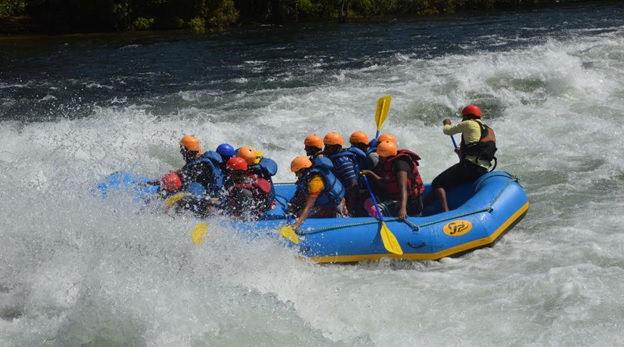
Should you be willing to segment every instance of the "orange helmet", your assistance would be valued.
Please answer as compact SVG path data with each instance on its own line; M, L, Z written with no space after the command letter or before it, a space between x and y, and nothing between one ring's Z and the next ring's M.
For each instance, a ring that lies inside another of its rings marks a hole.
M339 133L335 132L331 132L326 135L325 136L323 142L326 145L338 145L343 146L344 142L342 137Z
M352 144L361 143L367 145L368 145L369 141L367 134L361 131L357 131L352 134L351 135L349 141Z
M380 142L377 147L376 151L379 155L381 157L386 157L393 156L397 155L397 148L395 143L385 140L387 141Z
M194 136L190 135L185 135L180 141L180 146L184 147L187 151L200 152L202 151L201 148L199 139Z
M248 146L242 146L238 151L237 156L244 159L248 166L249 165L254 165L256 158L256 151L250 147Z
M175 173L169 173L165 175L164 175L161 181L164 189L170 192L173 192L178 190L182 187L182 183L179 176Z
M381 143L385 141L389 141L395 144L395 146L397 142L395 136L389 133L383 133L379 135L378 139L378 143Z
M291 163L291 172L296 173L305 168L309 168L312 166L312 162L310 160L307 156L299 156L295 158L294 158Z
M304 141L304 145L307 147L309 146L313 147L322 148L323 146L323 141L319 136L315 134L311 134L306 137Z
M239 157L232 157L227 161L226 165L226 169L231 171L235 171L239 170L246 171L248 168L247 162L243 158Z
M462 113L461 111L462 116L467 115L472 115L476 117L481 118L482 114L482 112L478 106L471 104L469 104L463 108Z

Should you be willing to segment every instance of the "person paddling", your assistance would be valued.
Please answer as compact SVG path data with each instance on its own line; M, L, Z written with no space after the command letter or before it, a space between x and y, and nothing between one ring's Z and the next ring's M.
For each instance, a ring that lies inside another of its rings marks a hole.
M384 216L394 216L403 221L408 216L419 216L422 212L423 207L422 198L422 194L424 190L424 185L418 170L420 157L415 153L406 149L397 150L396 144L387 140L378 144L376 151L379 156L379 163L374 170L363 170L362 173L368 177L372 178L378 187L377 192L381 201L378 205L381 211ZM365 203L365 208L369 211L369 215L376 216L376 210L369 198Z
M481 109L475 105L471 104L464 107L461 113L463 121L453 127L450 119L443 119L443 134L452 136L461 132L462 136L460 147L454 149L460 158L460 162L450 167L438 175L432 182L432 190L439 202L443 212L449 211L446 193L447 189L459 185L473 182L486 173L491 166L492 159L496 164L496 159L495 154L497 150L494 131L481 121L482 115Z
M289 201L287 212L298 218L292 226L295 233L308 217L319 218L334 218L344 213L339 212L344 208L343 200L345 192L342 184L331 171L332 163L327 157L318 157L313 164L311 160L305 156L298 156L291 161L291 171L297 176L296 191L293 198Z

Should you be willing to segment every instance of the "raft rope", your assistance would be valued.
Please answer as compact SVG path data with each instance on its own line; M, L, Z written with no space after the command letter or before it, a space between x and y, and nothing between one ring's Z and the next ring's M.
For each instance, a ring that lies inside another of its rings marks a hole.
M419 231L420 228L435 224L484 212L492 213L493 209L493 206L503 193L509 186L513 182L519 182L518 178L512 175L505 173L491 175L479 181L475 185L474 191L476 192L484 181L493 177L505 177L509 179L504 187L486 208L474 211L459 215L455 215L447 218L439 219L418 225L407 219L401 221L397 218L389 218L383 219L387 222L393 222L398 221L406 224L415 232ZM345 228L361 226L373 224L379 224L378 220L344 224L306 230L302 230L302 234L313 234L333 230Z

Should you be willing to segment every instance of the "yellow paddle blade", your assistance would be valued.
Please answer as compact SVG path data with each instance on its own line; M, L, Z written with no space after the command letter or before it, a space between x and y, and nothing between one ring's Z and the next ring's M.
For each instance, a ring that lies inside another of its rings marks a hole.
M380 131L383 123L387 117L389 112L389 108L392 100L391 96L383 96L378 99L375 116L375 120L377 127L377 131Z
M398 241L393 233L387 227L385 222L382 222L380 231L383 244L387 251L394 254L401 255L403 254L403 252Z
M169 207L173 206L176 203L183 198L189 194L187 193L182 192L173 195L167 198L165 201L166 206Z
M285 238L289 240L295 244L299 244L299 238L297 234L295 232L291 225L284 225L280 230L280 234Z
M208 224L206 223L198 223L193 229L191 233L194 245L199 245L204 241L206 234L208 230Z

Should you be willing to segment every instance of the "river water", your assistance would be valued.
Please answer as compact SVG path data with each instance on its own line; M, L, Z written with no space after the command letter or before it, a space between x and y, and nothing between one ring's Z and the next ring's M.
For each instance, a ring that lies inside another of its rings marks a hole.
M375 24L266 26L205 35L150 33L12 38L0 38L0 346L17 346L615 346L624 344L624 235L624 163L620 148L624 147L624 5L619 2L527 11L463 15L426 20L395 20ZM433 262L380 261L353 265L319 265L298 258L295 252L272 239L246 240L232 230L211 229L202 247L193 246L188 232L197 221L188 216L173 217L137 206L122 194L103 201L89 193L95 182L118 169L155 177L182 165L177 142L184 133L197 134L206 149L225 142L256 147L280 164L276 181L294 181L287 164L303 151L302 139L310 133L367 131L373 137L375 101L384 94L394 98L383 129L396 135L400 146L422 155L421 173L426 182L456 161L449 138L441 134L441 121L448 116L456 121L458 109L469 102L482 106L485 121L497 131L499 168L517 176L529 194L531 206L526 218L493 247L460 257Z

